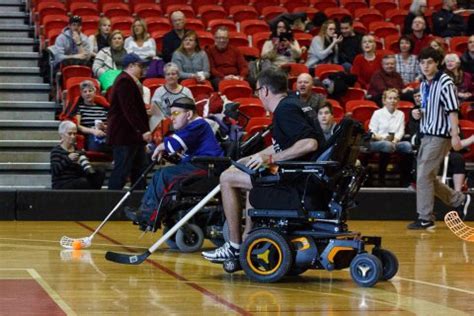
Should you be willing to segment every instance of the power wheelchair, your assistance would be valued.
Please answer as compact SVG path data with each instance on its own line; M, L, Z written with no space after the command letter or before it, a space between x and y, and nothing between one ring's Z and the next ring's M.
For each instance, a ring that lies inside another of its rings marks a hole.
M317 153L317 159L312 162L277 162L273 174L256 172L236 163L237 167L251 174L254 187L250 192L250 202L253 208L248 210L247 214L253 222L253 228L241 246L239 258L228 260L223 263L224 271L231 273L242 269L251 280L259 282L275 282L287 275L298 275L310 269L340 270L349 267L352 278L359 286L371 287L381 280L389 280L398 272L398 260L392 252L381 248L381 237L362 236L359 232L350 232L346 223L348 210L355 205L354 199L366 177L364 169L356 164L363 129L358 122L345 118L339 125L335 133ZM368 245L373 246L370 255L366 249Z

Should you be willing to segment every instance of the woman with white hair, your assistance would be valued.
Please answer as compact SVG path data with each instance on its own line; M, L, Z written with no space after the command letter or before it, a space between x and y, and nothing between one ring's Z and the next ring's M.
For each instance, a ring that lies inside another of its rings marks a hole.
M164 65L164 72L166 83L162 86L157 89L156 90L152 98L152 104L159 106L165 117L170 117L170 105L176 100L180 98L187 97L194 100L191 90L187 88L178 83L180 73L178 65L172 62L170 62Z
M99 101L96 97L96 88L91 80L83 80L80 85L81 96L78 100L75 107L74 117L77 123L79 132L80 132L86 136L86 149L91 151L106 152L110 152L110 148L106 145L106 123L108 111L108 104Z
M77 128L75 124L71 121L66 120L61 122L59 126L58 131L60 138L60 144L53 148L50 154L50 163L52 179L52 189L100 189L104 181L105 173L101 170L94 170L84 153L76 150L75 143L76 145Z
M460 101L468 101L473 100L474 86L472 80L472 76L469 72L464 72L461 68L461 61L458 55L454 53L450 53L445 56L444 61L446 68L445 72L452 78L457 88L457 95Z
M404 21L403 35L404 34L411 34L413 30L412 29L412 23L416 16L422 16L426 22L428 20L425 15L425 13L428 7L427 4L427 0L413 0L411 6L410 4L409 12ZM426 28L424 32L426 34L431 34L431 30L428 24L426 24Z

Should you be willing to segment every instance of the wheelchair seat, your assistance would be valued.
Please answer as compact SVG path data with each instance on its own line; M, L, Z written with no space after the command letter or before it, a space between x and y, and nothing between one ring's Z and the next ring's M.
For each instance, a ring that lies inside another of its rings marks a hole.
M317 150L312 161L293 161L277 162L278 170L278 176L273 175L273 183L264 177L256 177L253 182L255 187L250 191L250 203L254 209L248 209L248 214L253 220L266 222L271 219L287 223L291 221L290 225L297 223L309 223L309 227L326 231L339 232L347 230L345 223L347 209L354 205L353 199L358 191L365 177L364 170L356 164L361 138L364 132L360 123L350 119L344 119L336 128L335 132L330 139ZM324 221L331 224L323 224Z

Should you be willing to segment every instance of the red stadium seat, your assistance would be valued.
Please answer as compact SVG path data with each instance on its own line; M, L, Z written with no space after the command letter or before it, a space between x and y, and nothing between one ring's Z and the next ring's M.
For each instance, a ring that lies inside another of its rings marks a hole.
M262 106L263 108L263 104L262 102L259 98L255 97L246 97L244 98L237 98L233 100L235 102L240 104L241 105L251 105Z
M362 100L358 101L362 103L352 108L352 118L362 123L363 123L368 120L372 117L374 111L378 110L380 108L376 105L371 105L366 103Z
M316 66L315 71L315 77L318 77L321 81L325 79L330 73L339 72L344 70L343 66L335 64L320 64Z
M370 8L366 8L368 9L358 9L356 10L354 16L357 18L355 19L359 21L362 23L367 27L373 22L378 21L384 21L384 18L382 14L377 10Z
M225 95L229 100L233 100L238 98L247 97L252 97L253 91L248 82L244 80L220 80L218 89L221 94Z
M198 82L194 79L185 79L180 83L184 86L188 87L191 91L196 100L199 100L203 98L209 97L214 91L214 90L211 84L207 79L203 82Z
M396 0L375 0L377 1L373 1L371 7L372 7L377 10L384 15L389 10L397 9L398 7Z
M248 37L244 33L236 32L229 32L229 44L235 47L245 46L249 46Z
M193 8L192 7L188 5L178 4L171 4L167 6L166 11L166 15L169 16L174 12L176 11L180 11L184 14L186 18L193 18L195 17L195 13Z
M469 38L468 36L454 36L456 37L452 37L449 44L450 48L450 51L453 52L457 53L462 54L466 51Z
M383 38L390 35L399 35L400 33L399 28L394 24L390 22L382 21L374 21L376 22L371 22L369 25L369 31L373 34L378 37Z
M259 49L254 47L238 46L239 51L242 53L247 60L252 59L256 59L260 57L260 51Z
M139 17L143 19L150 17L162 16L163 14L161 8L158 4L154 3L139 3L134 6L134 13Z
M250 136L259 131L261 131L266 128L272 124L272 119L269 117L254 117L256 118L251 118L247 123L245 127L245 130L247 134L244 136L244 140L248 139Z
M72 15L78 15L82 17L82 16L89 15L99 15L99 12L98 7L96 3L88 2L75 2L70 4L70 8L69 9Z
M353 15L356 9L364 8L368 8L368 5L366 1L364 0L341 0L341 2L340 2L342 7L350 11L352 15Z
M217 28L224 26L228 28L229 30L234 32L237 31L237 27L234 21L229 19L216 19L208 21L207 25L208 29L211 33L216 33L214 32L218 29Z
M292 12L295 13L304 12L306 13L308 18L311 19L313 19L314 15L318 12L320 12L315 8L307 6L303 6L301 7L295 7Z
M240 24L240 31L248 35L253 35L256 33L263 32L267 32L271 31L267 23L261 20L253 19L254 20L250 20L242 21Z
M162 86L166 83L166 79L164 78L148 78L143 81L143 85L149 88L151 96L153 96L156 89Z
M95 79L90 77L70 77L66 82L66 91L67 91L65 100L64 105L66 106L70 106L75 99L79 96L80 96L80 83L85 80L89 80L93 82L95 87L97 91L100 91L100 86L99 82Z
M399 8L403 10L409 10L410 7L412 3L412 0L398 0L399 2Z
M286 13L288 13L288 11L285 7L277 6L270 6L266 7L263 7L261 14L263 18L265 21L269 21L281 14Z
M202 19L205 24L206 22L215 19L222 19L227 18L227 14L223 7L222 6L214 5L204 5L199 7L198 12L198 14Z
M262 15L263 14L262 12L265 7L275 6L279 6L280 5L280 1L278 0L259 0L253 2L253 6L257 9L258 13Z
M345 109L346 107L346 103L352 100L364 100L365 98L365 91L362 89L349 87L347 91L340 99Z
M50 30L53 29L62 29L67 26L69 22L69 18L65 15L50 15L45 17L43 21L43 25L40 28L40 34L47 35ZM95 26L96 30L97 28L97 23Z
M230 8L233 6L242 5L246 5L244 6L250 5L250 0L226 0L224 1L220 1L225 10L230 13Z
M354 30L362 34L368 34L368 29L365 25L358 21L354 21L353 24L353 26Z
M462 136L463 134L464 139L468 138L472 135L474 135L474 122L467 120L462 119L464 120L459 120L459 126L461 130ZM465 159L465 160L470 162L474 161L474 144L472 144L469 148L470 150L466 153L463 155Z
M244 126L247 121L247 116L249 119L260 118L266 118L266 116L267 112L263 106L264 105L247 105L241 104L239 108L239 112L243 114L242 116L239 116L238 121L240 126Z
M355 100L347 101L345 105L345 109L346 113L352 113L353 109L359 105L374 106L378 108L377 104L374 102L369 100L365 100L365 99L363 100Z
M165 12L167 12L168 7L172 5L182 5L184 6L188 4L188 0L160 0L159 2L161 6L161 9Z
M252 46L255 47L261 51L264 44L267 39L268 41L270 34L271 36L271 32L261 32L253 34L252 39Z
M404 25L404 22L408 14L408 10L400 9L394 9L390 10L387 10L385 13L385 17L386 21L388 21L400 26Z
M352 13L348 10L344 8L328 8L324 11L330 20L331 19L336 20L340 20L342 17L347 16L352 17Z
M399 48L398 42L400 38L400 35L396 34L392 34L394 35L389 35L385 37L384 38L384 45L385 49L388 49L398 53L400 51Z
M155 0L128 0L128 2L132 10L135 11L137 7L137 6L144 5L152 4L156 4L157 1ZM162 11L160 6L159 10Z
M338 123L344 117L345 113L344 109L343 109L338 101L333 99L327 99L328 102L332 105L333 109L333 114L334 118Z
M214 37L210 32L202 31L196 31L196 33L198 37L201 48L203 48L214 45Z
M336 8L338 7L338 3L334 0L323 0L319 1L312 1L312 6L320 11L324 11L329 8Z
M259 14L255 8L251 6L245 5L236 5L229 8L229 16L236 22L241 22L246 20L257 19L259 18Z
M461 102L460 108L462 116L463 119L466 120L473 121L474 123L474 102L463 102L462 104Z
M70 78L79 77L92 77L92 71L90 67L86 66L74 65L69 65L71 66L66 66L61 68L61 72L62 90L66 89L66 83Z
M145 20L147 24L147 29L150 34L158 31L163 32L167 32L171 30L172 26L169 20L169 19L162 17L146 17Z
M197 31L205 31L206 29L206 28L202 20L197 18L186 18L186 29Z
M295 8L302 7L310 7L310 3L311 4L309 0L289 0L291 1L286 1L283 5L287 10L289 12L297 12L299 11L294 11ZM298 12L302 12L304 11L300 11Z
M411 111L414 107L414 105L412 102L408 101L399 101L397 108L399 110L403 112L404 114L405 124L407 124L411 115Z
M308 48L310 47L313 37L311 34L305 33L294 33L294 39L297 40L300 45L301 46L305 46Z
M106 16L110 18L115 17L127 17L131 16L131 11L128 5L129 4L121 3L105 3L107 4L103 4L101 12Z
M195 12L199 12L199 8L202 6L207 5L218 5L220 1L218 0L194 0L190 2Z
M156 31L152 33L151 34L151 35L155 41L157 50L158 52L162 52L163 48L163 39L164 35L169 31Z

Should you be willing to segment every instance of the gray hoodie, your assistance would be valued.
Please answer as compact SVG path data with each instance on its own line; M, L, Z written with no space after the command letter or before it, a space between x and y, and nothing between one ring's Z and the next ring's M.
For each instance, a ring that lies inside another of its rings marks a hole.
M79 52L79 48L75 43L72 37L72 33L69 27L64 28L61 34L57 38L54 45L49 47L49 50L53 53L54 57L54 64L55 66L63 61L67 56L76 54ZM83 49L85 52L90 53L92 52L91 46L88 37L83 33L80 34Z

